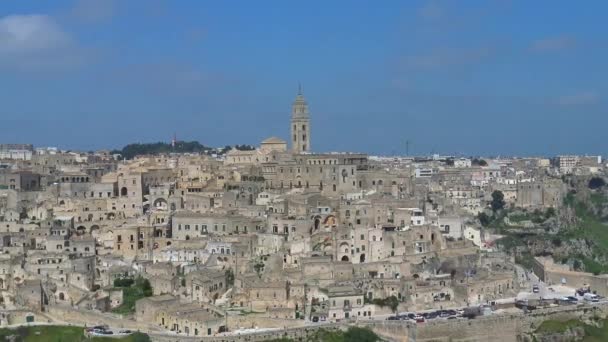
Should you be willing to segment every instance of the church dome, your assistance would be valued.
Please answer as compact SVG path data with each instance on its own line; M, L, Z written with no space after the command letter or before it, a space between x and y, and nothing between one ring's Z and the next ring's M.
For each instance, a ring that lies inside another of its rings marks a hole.
M269 137L261 142L261 144L285 144L288 143L284 140L277 137Z

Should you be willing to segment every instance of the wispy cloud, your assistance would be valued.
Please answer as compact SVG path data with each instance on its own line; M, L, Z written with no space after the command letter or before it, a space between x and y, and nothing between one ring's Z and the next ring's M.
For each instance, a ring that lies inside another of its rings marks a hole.
M576 46L577 42L575 38L571 36L565 35L560 36L541 39L537 40L532 43L530 49L535 52L549 52L565 50L570 49Z
M50 16L42 14L32 14L28 15L11 15L0 18L0 68L9 68L13 70L45 70L58 67L64 68L76 66L81 64L83 55L71 35L65 30Z
M597 104L600 100L600 96L598 92L592 91L584 91L578 93L567 95L562 96L557 99L556 103L563 106L586 105Z
M44 51L65 47L71 44L72 40L68 33L63 30L50 16L35 14L33 15L12 15L0 18L0 53L5 55L8 54L20 54Z

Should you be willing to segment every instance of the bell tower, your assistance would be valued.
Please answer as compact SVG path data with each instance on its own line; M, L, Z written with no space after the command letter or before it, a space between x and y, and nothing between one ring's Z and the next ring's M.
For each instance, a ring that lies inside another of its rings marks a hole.
M292 105L291 124L291 132L292 152L296 153L309 152L310 150L310 118L307 104L302 92L302 88L300 84L296 98Z

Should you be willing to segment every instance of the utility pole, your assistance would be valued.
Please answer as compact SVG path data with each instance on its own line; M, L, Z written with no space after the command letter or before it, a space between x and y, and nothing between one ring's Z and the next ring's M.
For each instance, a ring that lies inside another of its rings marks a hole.
M406 156L409 156L409 151L410 141L408 140L405 141L406 152Z

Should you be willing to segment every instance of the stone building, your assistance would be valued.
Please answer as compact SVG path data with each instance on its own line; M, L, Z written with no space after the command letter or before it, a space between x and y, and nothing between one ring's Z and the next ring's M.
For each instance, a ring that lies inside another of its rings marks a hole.
M301 86L295 100L292 106L291 125L292 147L292 151L295 153L309 152L311 148L310 142L311 140L310 131L310 116L307 103L302 93Z

